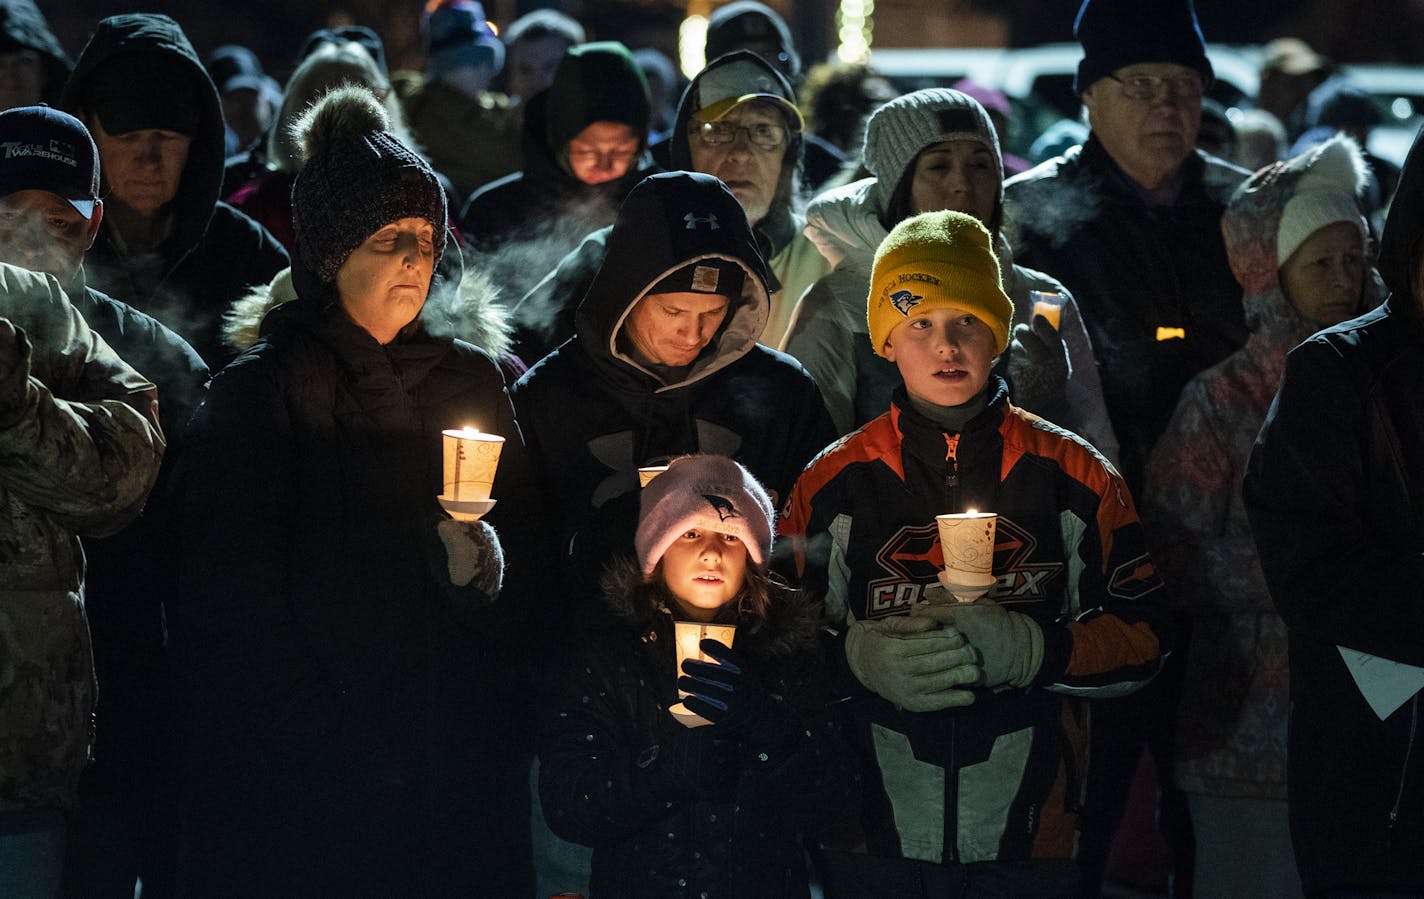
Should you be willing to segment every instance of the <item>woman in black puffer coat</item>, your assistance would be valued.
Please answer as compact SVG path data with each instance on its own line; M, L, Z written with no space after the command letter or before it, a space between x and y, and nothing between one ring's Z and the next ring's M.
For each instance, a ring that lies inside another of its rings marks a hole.
M470 344L429 335L420 317L445 240L445 196L428 165L388 133L380 106L363 87L330 92L304 119L307 157L293 189L297 250L292 269L297 298L266 315L260 340L215 377L193 424L187 478L182 598L169 617L187 742L178 890L193 896L512 896L529 893L527 753L522 750L514 698L524 696L515 662L529 556L518 524L537 504L511 404L495 362ZM500 508L474 525L450 521L435 501L442 488L441 429L469 425L507 438L492 493Z

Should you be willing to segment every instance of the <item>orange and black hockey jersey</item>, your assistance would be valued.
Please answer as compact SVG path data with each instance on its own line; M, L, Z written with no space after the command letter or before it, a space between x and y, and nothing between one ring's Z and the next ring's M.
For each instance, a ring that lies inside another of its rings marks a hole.
M1072 858L1086 756L1088 698L1124 695L1145 683L1159 670L1165 649L1163 592L1127 488L1111 465L1082 440L1009 404L1004 381L991 375L988 406L957 434L947 433L914 411L900 388L889 411L825 450L803 472L786 504L777 530L791 542L803 584L825 600L829 615L842 622L907 614L944 565L934 515L975 509L998 514L991 599L1033 618L1044 631L1044 658L1038 677L1028 689L981 690L971 706L930 713L905 712L867 691L843 668L848 688L857 693L861 743L868 760L866 834L871 853L940 862Z

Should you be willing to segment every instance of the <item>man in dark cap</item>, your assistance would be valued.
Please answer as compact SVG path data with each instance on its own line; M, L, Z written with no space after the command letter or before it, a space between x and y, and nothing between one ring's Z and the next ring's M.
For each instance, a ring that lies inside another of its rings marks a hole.
M106 202L103 225L86 263L92 285L157 317L191 342L211 368L221 367L232 355L220 343L221 314L252 285L267 283L289 263L284 249L262 226L218 199L224 164L224 128L218 93L181 28L171 18L157 14L124 14L102 20L80 56L62 97L62 106L86 123L99 149Z
M1291 140L1296 139L1307 127L1308 98L1313 91L1332 77L1335 69L1334 63L1314 50L1304 41L1295 37L1280 37L1270 41L1262 47L1258 89L1254 107L1270 112L1284 125Z
M32 0L0 0L0 110L43 102L54 103L70 71L70 62L43 15Z
M225 152L230 156L252 147L268 130L281 102L281 89L274 79L265 74L261 62L253 51L240 45L223 45L212 52L206 62L206 68L219 92L226 129Z
M507 51L507 64L505 70L505 91L512 101L522 103L551 86L563 56L573 46L586 43L585 30L576 20L554 9L536 9L514 20L502 35Z
M487 20L483 5L472 0L446 0L428 5L421 26L427 42L424 70L401 70L391 78L409 125L434 168L451 181L458 197L466 197L494 179L518 169L519 113L504 95L488 89L505 64L505 45Z
M82 539L86 563L85 600L97 678L103 685L103 698L95 707L95 757L79 781L79 808L70 817L65 859L67 884L76 896L132 895L140 877L146 890L162 894L170 880L172 824L171 799L165 785L173 780L173 766L168 728L164 606L175 588L171 549L175 537L166 482L183 426L198 404L208 372L195 351L176 334L151 317L86 286L82 263L103 221L97 150L85 127L73 116L42 105L0 111L0 143L9 149L0 163L0 261L55 277L87 324L122 358L159 387L161 422L169 449L143 516L115 535Z
M1167 424L1186 381L1240 347L1247 336L1239 286L1230 271L1219 223L1227 200L1246 172L1196 150L1203 93L1214 75L1191 0L1170 0L1147 5L1133 0L1084 0L1074 29L1084 51L1074 86L1087 110L1090 132L1087 142L1006 182L1006 213L1019 264L1051 272L1079 298L1084 320L1097 353L1108 412L1120 442L1121 470L1131 491L1139 493L1145 459ZM1177 668L1171 661L1156 683L1130 697L1097 706L1089 794L1099 801L1084 812L1082 861L1088 890L1094 890L1146 735L1152 733L1153 751L1167 792L1171 792L1170 736L1174 697L1164 694ZM1190 870L1189 845L1178 845L1179 877ZM1191 834L1184 821L1163 822L1163 830Z

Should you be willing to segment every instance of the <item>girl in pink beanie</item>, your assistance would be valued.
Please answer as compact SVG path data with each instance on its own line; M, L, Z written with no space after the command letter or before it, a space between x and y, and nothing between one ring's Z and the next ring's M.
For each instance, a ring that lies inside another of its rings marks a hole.
M698 455L677 458L642 491L636 558L614 566L604 579L605 603L571 631L581 637L555 678L540 741L540 799L546 819L556 835L593 847L591 893L601 896L723 895L745 897L806 895L808 881L801 842L853 815L858 782L850 748L840 734L820 645L819 610L767 571L775 514L766 492L742 466L724 456ZM712 662L689 659L676 670L674 630L677 620L736 625L733 645L703 639L700 649ZM687 693L682 705L704 719L700 727L674 716L680 689Z

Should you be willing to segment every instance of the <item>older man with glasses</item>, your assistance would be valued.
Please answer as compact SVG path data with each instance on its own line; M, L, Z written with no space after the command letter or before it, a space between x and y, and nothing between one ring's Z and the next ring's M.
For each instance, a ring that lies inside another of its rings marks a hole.
M1106 405L1119 440L1121 470L1133 494L1140 493L1144 461L1165 427L1186 381L1242 346L1247 336L1239 287L1230 270L1219 224L1227 199L1247 173L1195 149L1203 95L1214 75L1191 0L1084 0L1074 28L1084 51L1074 84L1088 113L1088 141L1006 183L1007 226L1020 264L1053 273L1076 296L1098 357ZM1094 739L1089 794L1100 800L1083 817L1085 895L1094 894L1144 740L1150 743L1165 787L1162 826L1177 853L1179 885L1191 871L1189 828L1165 798L1171 793L1170 736L1175 702L1170 664L1155 685L1126 699L1100 703L1094 713Z

